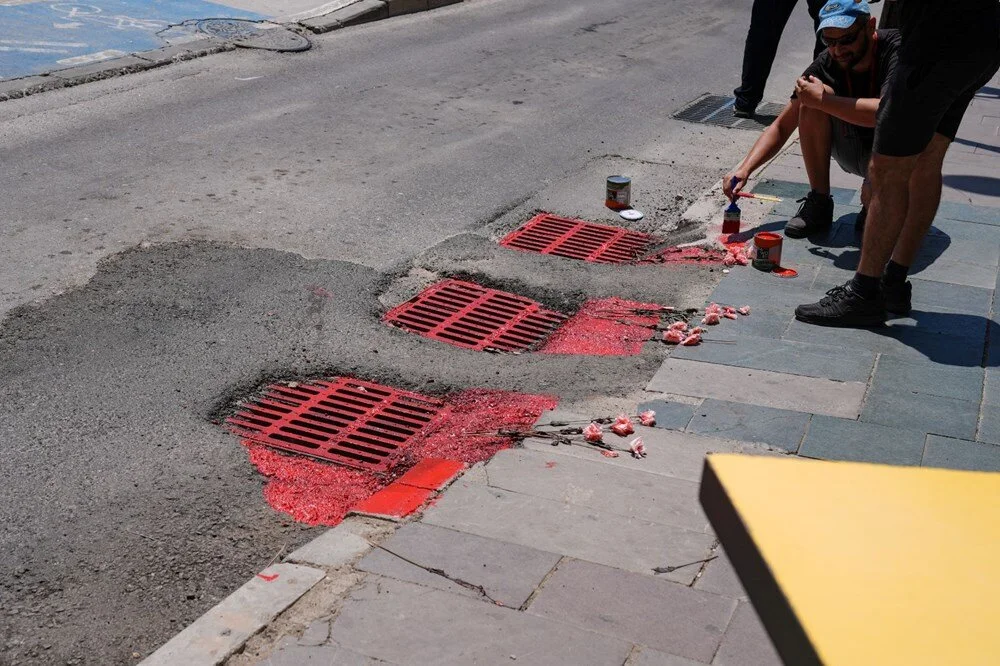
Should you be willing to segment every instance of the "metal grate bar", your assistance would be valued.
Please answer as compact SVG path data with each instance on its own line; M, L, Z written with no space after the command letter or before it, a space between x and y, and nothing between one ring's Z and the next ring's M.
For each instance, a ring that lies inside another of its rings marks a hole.
M339 378L331 381L320 381L292 386L277 384L269 386L261 396L246 402L238 413L226 420L232 431L252 441L277 448L372 471L385 471L414 437L436 423L448 409L443 402L415 394L355 379Z
M617 227L590 223L585 221L543 213L536 216L503 239L499 244L514 249L575 259L596 263L623 263L633 260L652 244L654 238L646 234Z

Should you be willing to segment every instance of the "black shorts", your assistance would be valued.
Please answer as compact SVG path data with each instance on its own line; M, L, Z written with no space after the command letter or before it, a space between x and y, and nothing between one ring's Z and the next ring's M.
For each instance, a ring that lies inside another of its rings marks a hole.
M831 115L831 156L845 172L867 178L868 168L872 153L873 143L871 130L853 125Z
M903 49L887 93L882 96L877 113L874 146L874 151L883 155L901 157L917 155L926 148L935 133L941 134L954 141L963 117L976 92L990 81L1000 66L1000 52L987 50L977 53L940 59L925 59L907 58L915 49Z

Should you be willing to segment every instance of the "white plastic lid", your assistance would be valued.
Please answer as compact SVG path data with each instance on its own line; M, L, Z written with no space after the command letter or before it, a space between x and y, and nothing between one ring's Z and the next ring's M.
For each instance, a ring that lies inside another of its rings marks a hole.
M635 221L640 220L644 217L643 213L637 210L633 209L627 209L619 212L619 214L623 219L631 221Z

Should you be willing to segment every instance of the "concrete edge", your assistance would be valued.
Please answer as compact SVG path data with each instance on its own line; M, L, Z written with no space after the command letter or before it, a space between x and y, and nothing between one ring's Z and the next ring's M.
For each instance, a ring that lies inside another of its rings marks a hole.
M174 666L178 664L193 666L220 664L244 645L249 638L263 629L276 617L327 576L326 570L287 563L281 563L269 567L258 574L163 645L140 663L146 666Z
M90 63L42 74L0 81L0 103L49 91L148 70L173 63L236 49L234 43L212 38L168 46L148 51L133 53L98 63ZM299 28L318 34L342 28L415 12L426 11L458 3L464 0L359 0L327 14L281 25L291 29Z

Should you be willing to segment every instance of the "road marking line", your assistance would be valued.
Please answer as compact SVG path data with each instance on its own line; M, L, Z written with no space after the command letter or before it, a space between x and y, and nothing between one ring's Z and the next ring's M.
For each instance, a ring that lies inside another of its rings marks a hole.
M73 42L58 42L36 41L13 40L7 39L0 39L0 44L9 45L20 45L36 47L85 47L89 45L87 43Z
M114 50L106 50L99 52L57 60L57 63L65 65L75 65L101 61L121 57L127 55L125 52Z
M70 51L63 49L42 48L30 47L18 47L0 46L0 52L10 52L33 53L48 53L65 54L70 52Z

